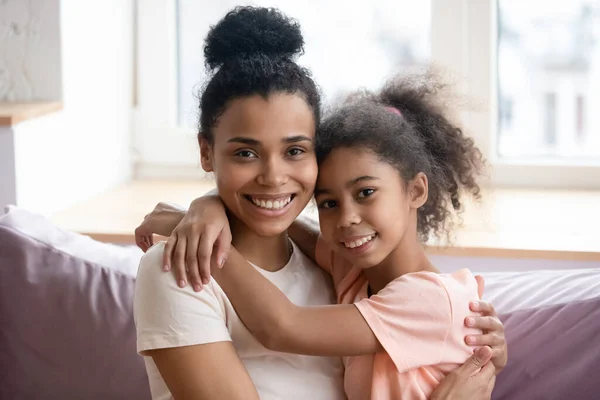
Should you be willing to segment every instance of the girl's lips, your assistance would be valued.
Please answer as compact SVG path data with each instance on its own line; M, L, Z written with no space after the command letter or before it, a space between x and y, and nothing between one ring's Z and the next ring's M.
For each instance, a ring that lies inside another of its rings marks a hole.
M377 234L374 234L374 236L371 240L367 241L359 246L351 248L346 246L343 242L340 242L340 246L342 249L344 251L351 255L356 256L364 254L366 252L371 249L373 245L378 238Z

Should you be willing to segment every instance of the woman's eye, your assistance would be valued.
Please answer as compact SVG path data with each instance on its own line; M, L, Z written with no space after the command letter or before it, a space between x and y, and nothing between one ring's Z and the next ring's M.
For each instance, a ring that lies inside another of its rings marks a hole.
M256 155L252 152L248 150L243 150L236 153L236 156L243 158L256 158Z
M358 195L359 198L365 198L370 196L376 191L373 189L364 189L360 191Z
M297 156L303 154L305 151L299 148L293 148L288 151L288 155L293 156Z
M325 209L329 209L335 207L336 204L335 201L331 200L325 200L319 204L319 208Z

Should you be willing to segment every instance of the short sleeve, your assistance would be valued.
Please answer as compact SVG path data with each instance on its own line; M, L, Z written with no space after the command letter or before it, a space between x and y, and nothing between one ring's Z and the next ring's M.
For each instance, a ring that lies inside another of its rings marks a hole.
M191 287L179 288L172 274L163 272L162 267L162 258L164 247L164 241L151 248L143 257L140 263L136 283L134 302L134 317L137 334L137 350L140 354L148 350L177 347L225 341L232 341L226 325L224 302L217 294L213 280L199 292L194 292Z
M377 294L354 303L400 372L428 365L439 364L444 355L445 347L452 324L451 304L445 288L434 273L415 273L405 275L393 281Z

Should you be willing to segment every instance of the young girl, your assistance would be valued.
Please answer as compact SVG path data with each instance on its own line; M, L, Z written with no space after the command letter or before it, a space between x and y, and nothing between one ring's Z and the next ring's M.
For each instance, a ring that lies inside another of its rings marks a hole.
M475 334L475 330L464 327L464 319L476 315L469 311L469 302L479 300L478 283L469 271L464 269L451 274L440 274L427 258L421 243L432 234L443 234L454 211L460 211L462 194L480 195L475 178L483 161L480 153L458 127L451 123L434 101L435 85L412 75L404 80L391 81L378 95L358 95L324 121L319 130L316 151L320 168L315 193L323 239L316 244L316 256L319 263L333 278L340 306L308 307L295 305L233 249L223 269L213 268L213 275L228 296L245 325L268 349L310 355L345 356L345 390L349 399L427 399L444 376L469 358L472 352L464 340L466 334Z

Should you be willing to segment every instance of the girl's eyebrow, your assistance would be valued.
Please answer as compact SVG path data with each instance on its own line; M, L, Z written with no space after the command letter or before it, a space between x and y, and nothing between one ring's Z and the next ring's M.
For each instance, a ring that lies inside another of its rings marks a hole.
M381 179L376 177L365 175L353 179L347 182L346 184L346 188L350 188L358 183L366 181L370 181L379 180ZM316 188L314 192L314 196L316 197L323 194L330 194L332 190L325 188Z
M376 177L365 175L353 179L347 182L346 185L347 188L350 188L358 183L366 181L380 180L381 179Z

